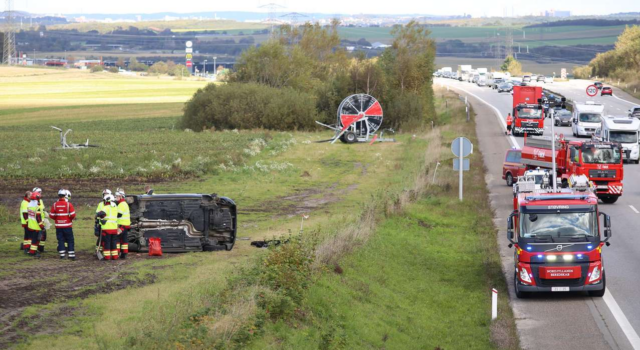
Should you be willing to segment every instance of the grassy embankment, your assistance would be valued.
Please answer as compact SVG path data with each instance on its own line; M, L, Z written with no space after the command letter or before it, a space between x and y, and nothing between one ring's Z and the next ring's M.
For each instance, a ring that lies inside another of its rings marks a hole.
M262 131L185 133L171 128L179 114L178 102L172 107L155 109L144 89L131 89L120 97L122 106L111 106L101 114L97 105L82 106L87 95L97 95L110 84L97 81L70 96L68 109L43 107L27 126L22 123L20 106L11 105L0 110L2 149L13 150L20 141L20 150L7 153L15 166L0 173L3 193L17 194L27 188L44 183L46 204L51 204L51 194L62 184L70 187L75 196L98 197L101 187L123 185L132 193L141 189L141 182L169 178L155 185L157 192L217 192L235 199L240 207L239 230L240 239L261 239L298 232L301 212L311 214L304 229L326 238L344 233L345 222L353 231L366 205L375 197L396 194L400 204L410 202L406 189L415 186L419 173L439 158L426 158L425 149L435 147L437 154L448 154L442 147L457 132L450 128L428 137L399 135L399 143L351 146L310 143L328 136L321 133L282 133ZM381 320L364 341L374 343L378 331L391 332L384 339L401 344L418 329L414 324L431 327L430 306L438 302L460 311L435 314L449 328L475 334L476 342L491 347L488 316L489 287L497 286L504 292L493 242L490 214L485 206L455 203L447 170L441 165L438 178L443 190L433 187L416 204L400 206L405 218L395 215L378 222L378 231L363 248L339 263L345 275L322 274L310 290L304 306L315 316L304 319L303 328L309 330L311 345L325 338L331 343L331 334L320 336L329 322L340 320L345 327L337 330L336 339L362 329L353 324L367 317L371 304L356 304L361 312L348 319L349 289L341 285L340 278L356 275L374 281L370 288L383 299L392 294L404 293L405 298L389 298L397 303L397 314ZM34 301L29 306L6 309L16 313L8 330L29 341L18 348L46 347L55 349L82 348L169 348L190 343L183 336L190 317L215 304L227 287L228 279L242 266L254 266L251 257L265 254L241 240L231 252L183 254L157 259L134 258L130 263L98 271L95 284L84 284L61 264L60 273L43 276L30 274L29 285L63 286L63 292L40 300L38 296L51 294L51 290L15 290ZM50 252L40 261L29 260L17 253L18 225L5 217L0 224L0 255L5 263L0 274L9 283L20 279L23 274L60 264ZM47 129L53 120L73 130L78 140L87 138L104 147L78 151L56 151L58 134ZM304 345L303 334L286 328L292 323L267 323L265 338L249 336L256 346L281 342ZM89 252L94 242L91 232L93 204L78 207L79 219L76 223L77 251ZM67 92L77 81L56 76L39 78L49 87L34 96L29 104L47 100L47 93ZM234 321L232 312L211 322L210 336L236 336L244 320ZM392 246L374 266L398 269L403 273L379 276L366 257L388 245L384 234L390 235ZM342 298L335 315L319 313L328 288L339 288ZM439 345L462 344L466 338L448 333L433 338ZM468 199L483 200L481 180L467 189ZM106 280L129 281L124 290L103 288ZM502 323L513 328L505 301L500 300L503 317L493 328ZM408 316L414 312L406 308L411 300L425 306L416 319ZM233 309L240 315L253 315L255 303L232 303L250 309ZM109 153L106 146L120 139L124 153ZM437 286L446 289L426 300L423 292ZM395 324L412 325L409 333L388 330ZM155 93L172 95L175 81ZM134 179L123 176L136 166L141 167ZM453 327L466 318L473 319L470 331L467 324ZM339 244L338 252L348 253L351 245ZM480 170L481 162L475 154L471 165ZM15 215L16 199L8 209L12 219ZM406 260L384 262L401 253ZM453 218L444 217L457 209L462 214ZM135 81L123 80L117 91ZM489 286L486 276L498 282ZM424 276L414 270L425 269ZM466 277L455 280L461 272Z

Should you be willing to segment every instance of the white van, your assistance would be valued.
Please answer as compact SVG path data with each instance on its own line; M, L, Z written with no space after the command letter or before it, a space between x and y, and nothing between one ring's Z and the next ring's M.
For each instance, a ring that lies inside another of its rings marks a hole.
M591 101L587 101L586 103L574 103L574 106L572 122L572 128L573 136L579 137L582 136L590 136L594 134L596 130L601 127L602 117L603 117L604 107L602 104Z
M594 136L604 141L620 143L623 149L623 155L625 160L638 164L640 160L639 142L640 120L636 118L631 118L624 116L606 116L602 118L601 129L600 127L596 132Z

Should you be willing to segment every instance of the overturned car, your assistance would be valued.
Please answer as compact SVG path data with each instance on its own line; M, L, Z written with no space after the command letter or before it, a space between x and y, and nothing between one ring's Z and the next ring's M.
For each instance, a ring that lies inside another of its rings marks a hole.
M149 250L149 238L160 237L163 252L213 251L218 250L231 250L235 244L237 228L237 214L236 205L233 200L213 194L165 194L163 195L139 195L127 196L126 200L129 205L131 214L131 229L128 236L130 251L145 252Z

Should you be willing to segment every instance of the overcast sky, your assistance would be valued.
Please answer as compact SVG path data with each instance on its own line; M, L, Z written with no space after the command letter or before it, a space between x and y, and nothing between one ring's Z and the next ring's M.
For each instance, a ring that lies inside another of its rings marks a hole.
M284 12L312 12L332 14L357 14L364 13L393 14L406 13L448 15L470 14L475 17L486 16L501 16L507 8L510 16L512 11L517 15L525 15L551 9L568 10L577 15L590 15L640 11L640 0L527 0L457 0L439 1L417 0L324 0L320 1L298 0L254 0L208 1L126 0L92 1L73 0L14 0L14 9L42 14L91 13L120 13L135 14L161 12L237 11L258 12L265 11L258 7L272 2L285 6Z

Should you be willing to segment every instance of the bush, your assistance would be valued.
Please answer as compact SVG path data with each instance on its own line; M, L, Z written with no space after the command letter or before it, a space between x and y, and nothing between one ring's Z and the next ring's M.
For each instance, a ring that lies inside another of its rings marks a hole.
M183 116L180 123L181 128L188 128L198 132L206 128L225 129L253 129L260 128L274 130L310 130L315 129L316 112L315 107L316 103L313 95L295 90L291 88L274 88L254 83L233 83L226 85L220 85L210 84L203 89L198 90L191 100L186 103Z
M93 73L97 72L101 72L105 70L104 69L103 66L99 65L94 65L96 66L92 66L90 70Z
M117 73L119 72L119 68L114 66L115 67L111 67L107 70L111 73Z

